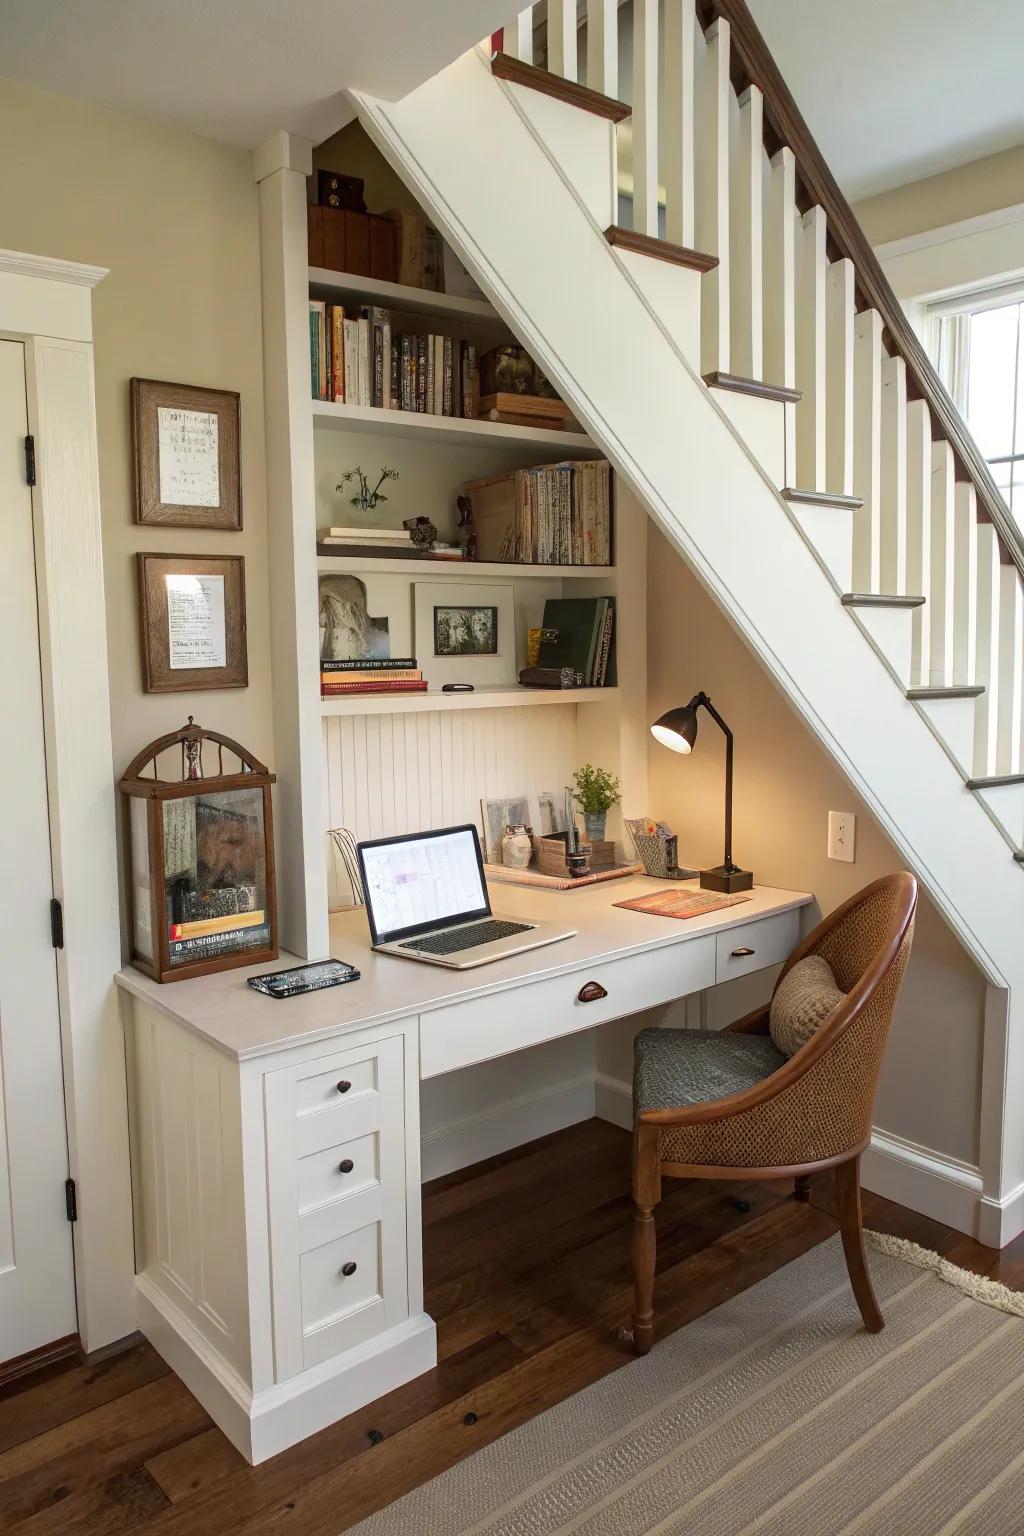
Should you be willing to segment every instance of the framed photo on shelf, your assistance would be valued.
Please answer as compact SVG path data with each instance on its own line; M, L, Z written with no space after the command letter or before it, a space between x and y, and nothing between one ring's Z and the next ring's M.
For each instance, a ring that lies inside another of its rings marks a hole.
M456 582L414 581L414 650L420 667L432 686L440 687L449 682L466 682L481 686L512 685L516 680L516 642L514 616L514 590L512 584L482 584L460 580Z
M248 686L244 562L243 556L189 556L140 552L137 557L142 675L145 692L169 692Z
M235 392L136 378L130 380L131 431L135 497L135 521L139 524L239 531L243 527L240 476L240 396Z

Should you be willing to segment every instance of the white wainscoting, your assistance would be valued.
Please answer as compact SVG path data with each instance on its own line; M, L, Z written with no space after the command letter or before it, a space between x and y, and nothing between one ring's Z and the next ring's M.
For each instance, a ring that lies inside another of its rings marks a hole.
M521 708L326 718L323 723L324 828L348 827L359 840L469 822L480 825L480 799L560 788L577 765L575 704L535 710ZM342 867L328 848L329 896L331 907L346 904L351 897Z

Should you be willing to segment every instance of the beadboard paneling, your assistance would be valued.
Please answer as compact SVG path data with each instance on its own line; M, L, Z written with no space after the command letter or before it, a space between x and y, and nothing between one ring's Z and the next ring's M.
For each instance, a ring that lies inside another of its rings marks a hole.
M541 709L518 708L325 718L323 725L324 773L324 828L348 827L359 840L469 822L480 825L480 799L560 787L576 766L576 705L569 704ZM327 839L330 906L345 905L350 899L348 883Z

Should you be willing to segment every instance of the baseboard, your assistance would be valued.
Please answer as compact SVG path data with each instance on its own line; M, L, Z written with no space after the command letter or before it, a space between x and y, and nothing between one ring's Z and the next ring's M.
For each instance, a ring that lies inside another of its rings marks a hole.
M985 1245L994 1248L1003 1248L1024 1231L1024 1183L1000 1200L984 1196L980 1202L978 1225L978 1240Z
M624 1129L631 1131L633 1122L632 1087L630 1083L599 1072L595 1078L595 1113L598 1117Z
M502 1153L527 1142L593 1117L595 1113L595 1080L589 1073L584 1076L543 1087L460 1119L431 1128L421 1138L422 1179L428 1181Z

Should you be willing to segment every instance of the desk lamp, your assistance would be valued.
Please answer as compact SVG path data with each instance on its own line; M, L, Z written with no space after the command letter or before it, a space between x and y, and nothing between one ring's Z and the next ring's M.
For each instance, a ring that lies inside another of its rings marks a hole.
M737 867L732 857L733 734L704 691L695 695L686 706L677 707L662 715L651 727L651 733L661 744L682 755L689 755L698 733L698 709L702 707L710 714L724 733L726 740L725 835L723 865L700 872L700 888L730 894L751 889L753 885L753 874Z

